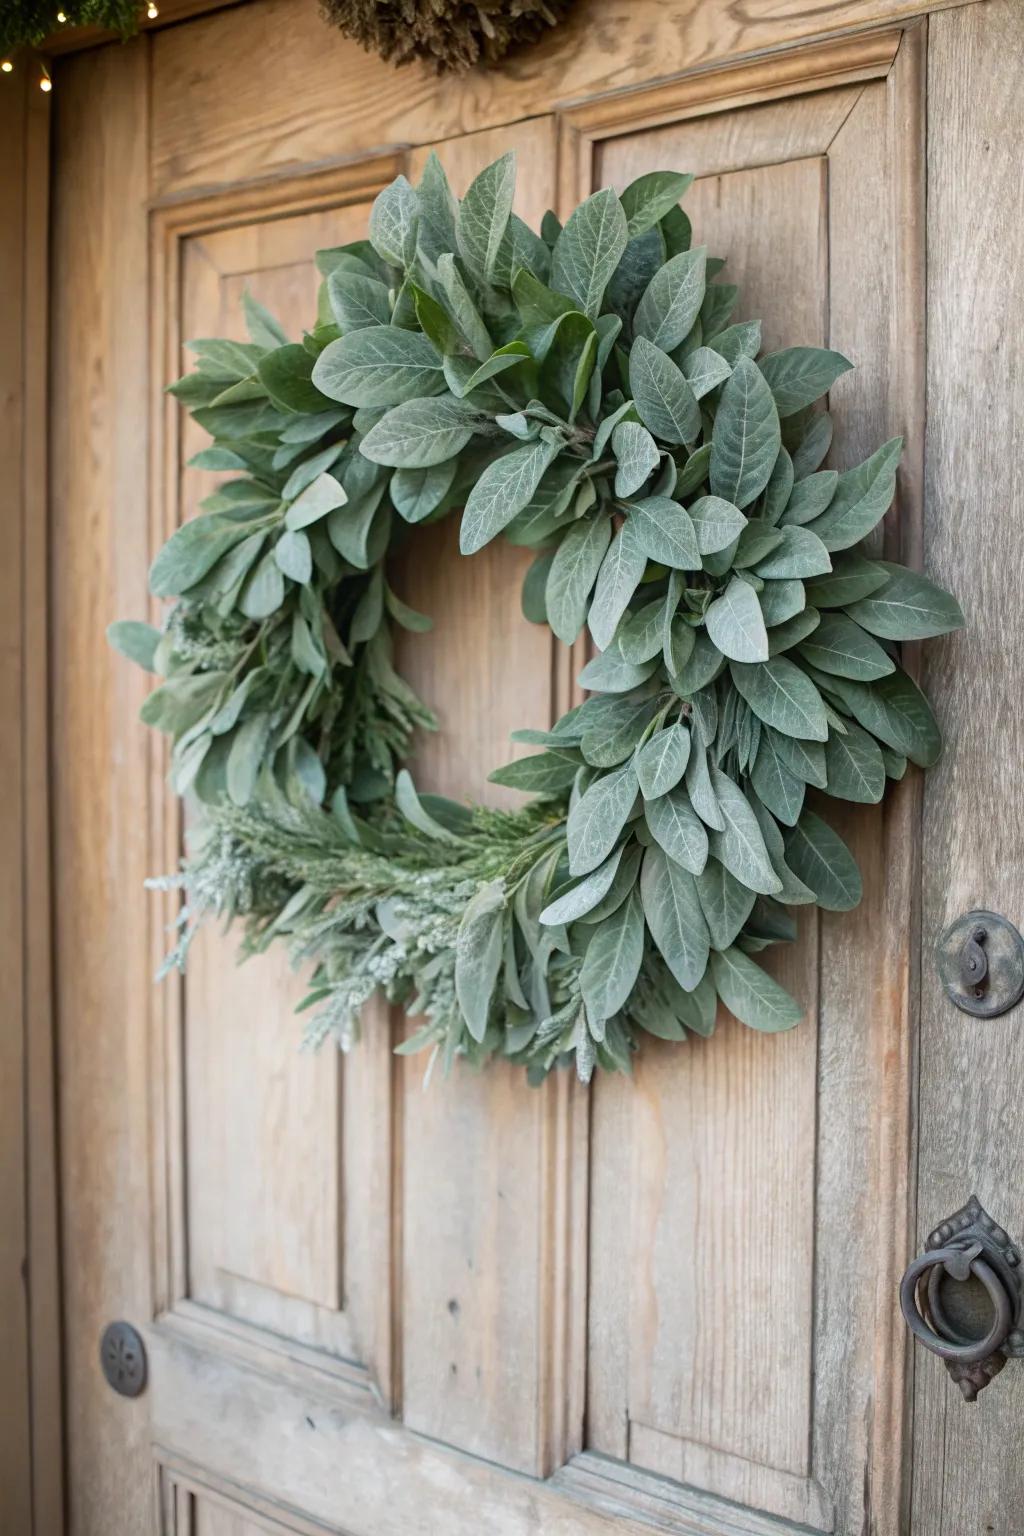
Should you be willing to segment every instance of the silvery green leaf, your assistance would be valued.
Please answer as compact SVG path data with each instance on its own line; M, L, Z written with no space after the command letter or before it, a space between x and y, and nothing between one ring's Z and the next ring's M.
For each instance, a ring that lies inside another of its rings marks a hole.
M708 477L711 449L711 444L707 443L690 454L682 468L678 472L674 496L680 498L690 495L702 485Z
M285 527L291 531L298 531L319 520L337 507L345 505L348 498L344 489L332 475L323 472L302 492L288 508L285 518Z
M647 801L645 807L645 819L652 835L669 857L693 874L699 874L706 864L708 853L708 835L702 823L691 806L685 788L681 787Z
M813 812L805 811L786 839L786 859L792 870L814 893L819 906L830 911L846 911L856 906L862 897L862 881L856 862L846 845L834 830Z
M622 859L624 845L617 848L600 866L542 910L538 921L547 926L557 926L574 922L593 910L603 899L611 888Z
M773 657L793 648L817 629L821 621L821 615L815 608L806 608L782 624L769 629L768 635L769 647L769 656Z
M713 979L719 995L731 1013L747 1026L763 1032L779 1032L794 1027L803 1017L803 1011L789 993L738 948L732 947L725 951L713 953L711 959Z
M644 848L637 840L631 839L625 843L622 858L609 889L595 906L580 918L581 924L590 925L600 922L617 910L637 885Z
M653 800L675 788L684 774L691 750L690 733L682 724L677 722L654 733L636 756L636 773L644 799Z
M710 283L707 288L700 313L701 336L704 341L711 342L726 328L728 320L734 309L739 296L739 288L735 285L724 283Z
M858 554L848 554L833 563L832 572L809 583L807 589L807 601L819 609L830 609L847 606L876 591L887 583L888 577L885 566L881 562L869 560Z
M320 479L323 473L332 468L344 454L345 444L338 442L325 448L298 463L287 479L280 495L284 501L295 501L306 488Z
M423 170L417 192L420 217L418 233L419 252L435 265L440 255L456 250L456 234L455 223L458 205L451 191L444 169L436 152L431 151Z
M781 520L784 510L790 501L794 483L794 474L792 461L786 449L781 447L764 492L764 499L762 515L764 521L774 526Z
M328 515L326 527L331 544L343 558L359 569L366 570L371 563L370 542L378 512L388 510L380 508L385 486L382 485L359 500L336 509Z
M781 516L781 522L786 525L803 525L811 522L825 511L833 497L838 480L837 472L829 470L812 474L795 483Z
M770 627L784 623L804 609L808 601L804 586L800 581L791 579L778 581L767 580L759 597L766 624Z
M838 352L812 347L794 347L766 355L760 360L759 366L773 393L780 417L790 416L811 404L827 392L841 375L854 366Z
M539 441L517 449L488 465L473 487L464 509L460 532L460 550L463 555L475 553L506 527L518 513L530 503L545 472L560 452L559 444Z
M726 665L726 659L708 635L702 630L697 632L694 648L686 665L678 675L671 678L673 689L680 697L687 699L714 680Z
M798 878L786 862L784 837L776 820L768 808L755 796L751 796L751 803L765 842L773 867L782 883L782 888L775 899L766 898L758 905L764 929L765 906L770 902L773 906L776 902L788 905L813 904L816 899L813 891ZM791 941L795 939L795 933L781 932L776 937Z
M634 664L623 659L613 647L592 658L580 672L578 681L582 687L602 693L623 693L637 687L649 678L656 669L657 656L642 664Z
M379 256L390 265L402 269L411 265L415 257L419 216L417 195L405 177L400 175L378 195L372 207L369 222L369 239Z
M520 341L513 341L506 346L498 349L483 363L460 355L446 355L443 360L443 370L446 382L452 393L460 400L480 389L484 384L530 357L530 353L526 344Z
M710 484L712 492L732 502L742 510L755 500L768 483L781 446L781 434L778 415L771 392L756 364L746 357L739 357L723 389L713 428L710 467Z
M709 858L705 868L696 878L696 886L699 900L709 931L712 949L721 951L729 948L735 941L754 906L756 894L737 879L716 858Z
M755 814L739 786L718 768L710 767L712 786L725 823L723 831L711 833L711 850L715 857L738 879L750 889L762 894L773 895L781 890L782 884L772 866Z
M600 650L606 650L613 638L624 613L645 572L647 561L646 555L637 542L628 520L616 534L602 562L588 616L589 628L595 643Z
M637 336L629 355L629 381L636 407L645 426L665 443L682 444L693 442L700 433L701 417L697 397L687 378L667 354L643 336Z
M706 826L715 831L722 831L725 827L725 820L712 787L706 748L692 733L690 754L685 774L685 781L691 803Z
M825 758L825 747L819 742L802 740L783 734L766 725L764 732L771 740L780 760L796 777L824 790L826 783Z
M479 415L469 406L449 395L407 401L389 410L360 441L360 453L374 463L411 470L425 469L441 464L459 454L470 440L479 423Z
M279 539L274 548L274 555L276 562L283 574L302 585L308 583L312 575L312 555L308 537L302 531L286 531Z
M419 469L402 468L395 471L390 482L390 495L395 508L406 522L419 523L441 504L450 489L458 469L457 458L446 462Z
M699 248L675 255L654 274L636 309L633 327L635 337L644 336L666 353L672 352L685 338L690 331L699 313L705 290L706 249Z
M595 780L571 809L567 822L566 832L570 871L574 875L588 874L606 859L614 846L631 812L637 796L637 781L632 763L628 762L621 767Z
M823 741L827 738L828 728L823 701L817 689L805 673L786 657L782 656L754 665L732 663L731 673L737 689L759 719L785 734L803 739Z
M545 592L548 620L555 635L569 645L575 640L583 624L589 598L608 548L611 532L611 519L600 513L595 517L578 521L571 525L558 547L548 575Z
M218 705L227 679L223 671L185 676L177 674L161 684L148 695L141 708L139 717L142 722L172 736L179 737L193 728L212 710Z
M631 615L618 632L616 643L620 654L625 661L634 664L642 664L658 654L662 646L664 600L659 598L648 603Z
M793 451L793 462L795 477L799 480L814 472L824 459L831 445L833 429L831 418L827 412L814 414L799 444Z
M239 598L238 607L245 616L255 621L267 618L280 607L284 599L284 580L272 550L268 550L261 558L245 581Z
M555 552L549 550L536 556L524 577L521 595L521 606L523 614L527 621L536 624L548 624L545 592L547 579Z
M767 661L769 653L767 632L757 594L749 584L736 575L730 582L724 594L709 606L705 618L708 634L716 647L723 655L737 662Z
M887 777L897 781L904 777L907 765L907 758L899 754L893 752L888 747L880 747Z
M846 735L831 734L825 746L825 756L828 793L835 797L860 803L876 803L881 800L885 787L886 771L881 750L874 738L851 722L847 727Z
M516 159L514 151L508 151L496 161L481 171L471 184L463 198L457 214L457 231L458 249L468 268L478 279L490 283L494 277L500 248L509 222L515 189L516 173Z
M696 630L679 614L670 615L666 606L663 627L663 655L666 668L671 677L676 678L682 674L696 646Z
M495 285L506 290L510 289L514 275L521 270L528 271L540 281L546 282L550 272L550 252L545 242L530 229L528 225L513 212L509 216L508 226L500 246L493 279Z
M761 346L761 320L757 320L735 323L719 333L714 339L714 348L734 367L740 358L754 359Z
M617 195L609 188L592 195L573 212L558 237L552 254L551 287L574 300L578 308L593 321L599 315L605 289L615 270L626 246L628 236L626 216Z
M151 591L158 597L179 596L200 581L232 547L246 537L245 526L214 514L195 517L179 527L158 553L150 569L149 580Z
M344 333L373 326L388 325L392 317L388 289L383 282L340 269L327 278L327 289L332 310L339 329Z
M751 774L751 782L760 799L779 820L790 826L795 825L802 811L805 795L805 782L784 763L779 751L780 742L786 739L767 729L763 730Z
M806 579L823 574L831 570L831 561L827 550L815 533L809 527L785 526L776 530L781 536L781 543L755 566L755 573L765 580Z
M612 447L618 466L614 483L616 497L628 498L639 490L658 465L660 454L654 439L645 427L634 422L624 421L616 425L612 433Z
M661 229L655 226L639 236L629 239L614 273L607 286L605 297L605 308L612 311L617 317L631 320L637 304L655 273L666 260L665 242Z
M727 379L732 371L731 365L719 352L707 347L701 346L694 349L682 362L682 369L695 397L699 400Z
M586 951L580 973L580 988L591 1022L608 1020L625 1005L636 982L642 962L644 943L644 924L639 891L634 888L616 911L596 925Z
M494 352L494 344L450 252L446 252L439 257L437 263L438 276L452 317L478 360L485 361Z
M903 438L894 438L885 444L861 465L840 475L834 495L827 510L813 523L813 529L830 551L847 549L861 540L876 526L891 504L895 490L896 471L902 450Z
M764 519L751 518L744 527L737 543L732 563L738 570L754 566L780 545L783 539L783 532Z
M552 795L568 789L572 784L580 765L578 754L554 749L537 754L519 758L491 772L487 781L532 794Z
M688 512L696 532L698 549L701 556L712 554L725 549L742 534L746 525L744 514L731 503L716 496L705 496L700 498L689 507Z
M149 624L140 621L120 620L110 624L106 631L106 637L111 646L128 659L150 672L155 672L155 653L161 639L161 632Z
M875 635L892 640L909 640L922 639L950 632L964 626L964 616L955 598L920 573L886 562L878 562L888 577L885 585L846 608L850 618Z
M272 348L286 344L289 338L280 324L261 303L255 299L248 289L244 289L242 297L242 305L246 323L252 342L258 346Z
M644 915L653 940L675 979L684 990L693 991L703 979L707 966L710 944L707 926L700 904L693 875L667 856L659 846L653 845L644 854L640 888Z
M233 735L227 760L226 785L230 799L237 806L246 806L252 798L264 760L272 726L271 716L259 714L248 718Z
M461 1013L473 1038L481 1042L486 1031L492 997L502 961L504 944L505 898L502 881L494 880L480 886L465 908L456 939L455 970L455 990Z
M405 819L413 826L432 839L448 843L458 843L460 838L431 816L424 807L416 790L411 776L405 768L399 770L395 780L394 797L395 805Z
M701 561L695 530L687 512L680 504L664 496L651 496L629 506L629 522L633 525L637 541L648 557L680 570L700 570Z
M678 204L694 180L691 174L657 171L645 174L633 181L621 195L621 204L627 220L628 235L632 238L642 234L656 224L673 208Z
M392 326L374 326L352 332L330 343L320 354L313 368L313 383L326 395L347 404L363 407L386 407L439 392L444 382L440 357L426 335Z
M632 755L639 740L658 710L657 698L648 697L631 696L608 700L609 708L602 712L594 724L588 725L583 734L581 748L584 758L590 765L598 767L614 767Z
M941 734L927 699L901 668L895 672L870 684L836 679L835 684L844 704L857 722L891 749L922 767L932 767L941 754Z
M895 670L895 664L882 648L852 619L840 614L826 613L817 629L801 646L801 654L822 672L867 682L889 674Z

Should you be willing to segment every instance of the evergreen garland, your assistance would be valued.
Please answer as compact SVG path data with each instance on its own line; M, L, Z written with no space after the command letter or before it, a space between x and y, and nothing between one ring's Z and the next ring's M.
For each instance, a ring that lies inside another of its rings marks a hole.
M137 0L4 0L0 7L0 52L7 53L21 46L36 46L63 26L74 27L93 26L111 30L126 38L137 31L140 17L143 13Z
M240 919L251 951L282 937L312 970L310 1036L352 1042L364 1003L377 991L423 1021L404 1050L428 1046L444 1061L498 1054L525 1065L533 1082L571 1058L585 1081L596 1066L626 1071L645 1033L676 1041L713 1030L719 999L747 1026L772 1032L797 1024L804 1010L752 957L796 933L790 906L848 910L861 898L860 872L844 842L805 800L808 789L854 802L879 802L888 779L936 761L942 743L926 699L899 665L898 646L963 624L957 602L933 583L862 548L893 500L901 443L896 438L844 473L823 468L832 425L819 400L851 366L838 352L799 346L762 356L759 322L731 320L738 294L699 246L679 203L692 178L664 171L589 197L563 225L549 212L537 236L512 211L516 167L510 153L482 172L459 205L434 155L415 189L401 176L376 199L366 240L317 255L323 281L316 325L297 344L247 295L248 342L197 340L198 369L170 387L214 441L191 462L230 475L155 558L151 590L176 602L162 631L127 620L111 627L112 643L160 677L141 714L173 740L171 786L203 806L202 829L189 851L176 965L209 915ZM538 750L493 772L492 780L533 796L523 810L489 811L418 793L402 762L433 716L392 667L391 626L428 627L390 585L388 552L450 511L461 515L461 552L470 556L499 534L537 552L523 588L524 616L571 644L586 624L599 650L580 675L591 697L557 721L513 733Z

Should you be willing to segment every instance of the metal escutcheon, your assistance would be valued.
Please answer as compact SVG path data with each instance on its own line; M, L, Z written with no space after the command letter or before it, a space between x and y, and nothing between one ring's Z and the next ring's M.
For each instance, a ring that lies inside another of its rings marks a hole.
M1013 924L998 914L985 910L975 910L958 919L946 928L939 941L937 954L938 968L948 996L959 1009L978 1017L997 1017L1014 1007L1024 995L1024 939Z
M972 1403L1010 1358L1024 1356L1020 1251L973 1195L968 1203L929 1234L924 1254L910 1264L900 1285L900 1306L909 1328L930 1351L942 1358L965 1400Z
M144 1390L147 1378L147 1357L142 1337L132 1325L124 1321L114 1321L106 1327L100 1340L100 1362L106 1382L119 1394L128 1397L136 1397Z

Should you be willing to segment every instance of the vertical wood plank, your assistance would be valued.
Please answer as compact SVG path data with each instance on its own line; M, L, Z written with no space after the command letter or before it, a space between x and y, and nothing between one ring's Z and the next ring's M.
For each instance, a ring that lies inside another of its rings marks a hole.
M57 858L54 896L61 1093L61 1181L64 1253L69 1520L75 1532L136 1533L149 1530L153 1513L147 1400L118 1398L105 1384L96 1363L99 1334L113 1316L144 1324L151 1316L147 1116L149 1075L144 1024L152 985L147 899L146 733L135 717L147 689L144 676L111 654L103 633L111 619L147 612L147 201L148 43L141 40L70 60L55 72L52 396L53 824Z
M24 443L27 417L25 337L22 305L29 281L25 268L27 225L25 167L28 133L28 80L19 77L0 97L0 135L9 150L0 185L9 214L0 233L0 283L9 298L0 317L0 392L5 406L0 419L0 456L11 474L3 514L5 558L0 573L0 710L7 725L0 739L0 838L9 855L0 863L0 968L6 980L6 1005L0 1025L0 1462L0 1483L11 1529L32 1530L28 1253L25 993L21 855L24 790L22 751L22 549L25 484Z
M584 1170L579 1093L568 1081L550 1081L540 1092L528 1089L522 1070L494 1063L483 1076L462 1068L423 1089L424 1057L402 1061L403 1187L401 1198L403 1419L411 1427L514 1468L543 1475L561 1462L579 1437L581 1352L571 1324L584 1260L576 1188ZM440 733L421 743L412 770L420 787L494 804L514 804L520 797L486 784L486 773L513 754L508 735L516 726L545 724L553 717L552 642L546 630L524 622L519 589L532 555L497 541L467 561L458 554L458 518L420 531L397 566L396 583L403 598L435 618L435 631L399 648L399 668L440 716ZM517 211L535 227L555 196L555 133L551 118L438 145L455 193L462 194L475 173L512 145L518 154ZM425 154L416 153L409 174L418 176Z
M926 779L923 834L924 876L917 1251L929 1230L974 1192L1017 1239L1024 1236L1024 1147L1018 1130L1024 1047L1020 1010L992 1020L972 1020L946 1000L935 970L934 945L945 924L975 907L988 907L1024 926L1021 870L1024 818L1019 766L1024 746L1019 677L1022 665L1020 515L1024 491L1024 269L1021 259L1024 191L1014 147L1024 128L1021 103L1024 12L1011 0L996 0L930 19L928 164L929 318L925 568L961 598L967 619L966 631L925 647L923 673L945 735L944 757ZM948 1536L971 1529L1008 1536L1020 1522L1024 1483L1019 1431L1024 1411L1024 1371L1013 1361L973 1409L966 1408L938 1358L915 1349L913 1529Z

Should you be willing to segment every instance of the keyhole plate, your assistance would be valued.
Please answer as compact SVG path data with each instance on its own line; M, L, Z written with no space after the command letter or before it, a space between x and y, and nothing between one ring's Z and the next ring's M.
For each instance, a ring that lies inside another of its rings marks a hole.
M939 972L948 996L959 1009L978 1017L991 1018L1001 1015L1016 1005L1024 994L1024 940L1016 927L1005 918L991 911L975 910L954 921L943 933L938 943L937 958ZM964 959L972 942L981 944L988 969L980 985L972 986L966 981Z

